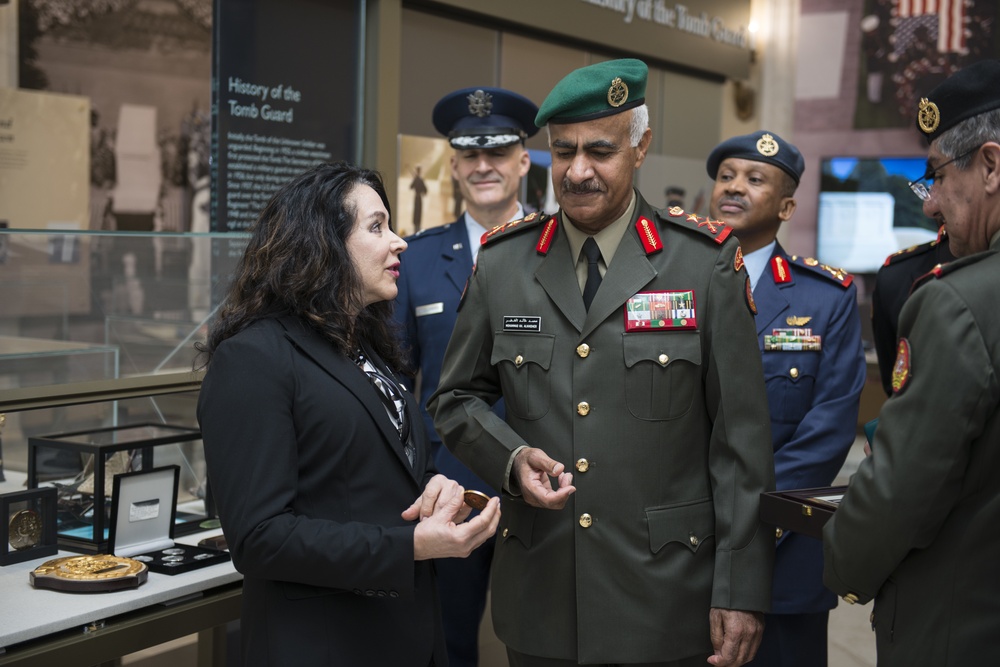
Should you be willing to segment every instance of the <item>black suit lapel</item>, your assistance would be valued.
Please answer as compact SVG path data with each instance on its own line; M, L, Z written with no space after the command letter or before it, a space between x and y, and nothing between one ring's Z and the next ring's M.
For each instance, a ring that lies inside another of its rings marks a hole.
M353 361L340 352L328 341L294 317L283 317L278 320L285 330L286 338L334 379L354 394L382 433L385 445L390 447L406 470L416 479L416 465L411 468L401 445L398 432L387 414L378 391ZM411 425L411 432L422 427L422 421ZM379 359L376 365L385 365ZM407 398L408 406L412 399Z

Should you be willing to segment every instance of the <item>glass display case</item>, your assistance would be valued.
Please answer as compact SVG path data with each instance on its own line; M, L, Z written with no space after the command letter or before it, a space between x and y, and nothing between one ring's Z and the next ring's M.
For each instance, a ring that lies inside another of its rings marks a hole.
M67 393L80 395L79 384L87 394L105 387L103 383L190 372L198 366L196 343L204 341L208 327L247 239L245 234L196 232L124 231L93 223L90 229L69 230L4 228L0 215L0 395L0 406L21 402L25 395L38 396ZM102 402L73 401L8 412L3 435L3 467L22 472L27 470L28 438L51 433L72 432L146 422L195 425L191 395L154 397ZM169 229L190 229L190 225L177 223Z
M171 465L180 466L180 478L174 532L179 535L218 526L207 482L200 431L194 428L161 424L137 424L131 425L44 436L30 437L28 441L28 487L33 488L51 486L57 489L56 533L59 546L64 549L86 553L106 552L108 547L114 476Z

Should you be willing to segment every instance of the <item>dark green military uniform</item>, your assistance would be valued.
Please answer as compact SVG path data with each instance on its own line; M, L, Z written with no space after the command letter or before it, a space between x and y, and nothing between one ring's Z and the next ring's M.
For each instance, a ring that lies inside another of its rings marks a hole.
M833 519L825 526L825 583L832 591L863 603L875 597L873 621L880 667L955 666L990 662L1000 656L1000 540L996 539L1000 516L1000 316L997 278L1000 274L1000 235L994 238L989 251L955 261L935 271L936 277L916 288L900 315L900 347L894 371L895 394L883 406L871 456L863 461Z
M961 258L939 267L916 283L900 314L891 395L882 409L870 456L861 463L836 513L824 528L824 583L851 603L875 600L873 619L879 667L950 667L995 663L1000 652L1000 538L1000 355L1000 199L996 190L1000 175L1000 60L980 60L951 75L919 101L915 122L929 144L927 173L909 186L923 201L923 213L946 226L949 249Z
M540 448L573 472L576 490L563 510L536 509L505 493L493 574L493 621L498 637L513 650L535 656L613 663L664 661L712 653L708 625L710 607L764 612L769 604L774 537L758 520L758 494L774 487L768 413L746 272L727 227L672 210L675 215L654 211L638 194L635 211L588 312L585 308L562 220L541 215L492 235L480 251L445 359L438 391L429 406L446 446L497 490L506 487L510 454L522 444ZM627 308L636 293L693 291L692 313L668 327L626 332ZM501 394L507 403L506 424L488 409Z

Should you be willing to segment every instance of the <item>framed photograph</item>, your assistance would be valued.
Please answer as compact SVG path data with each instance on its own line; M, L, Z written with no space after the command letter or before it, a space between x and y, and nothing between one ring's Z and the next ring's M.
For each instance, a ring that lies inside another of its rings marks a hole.
M0 566L4 566L53 555L58 551L56 535L56 513L57 491L52 487L46 487L13 492L0 495L0 541L3 545L0 555Z

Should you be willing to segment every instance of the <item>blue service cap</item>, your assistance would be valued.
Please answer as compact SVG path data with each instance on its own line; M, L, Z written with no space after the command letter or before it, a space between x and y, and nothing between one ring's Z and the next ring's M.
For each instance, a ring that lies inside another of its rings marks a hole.
M475 87L461 89L448 94L435 105L432 116L434 127L449 139L451 146L457 149L475 149L508 146L534 135L539 129L533 123L538 110L534 103L519 94L500 88Z
M733 137L717 145L710 154L706 164L708 175L715 181L720 165L725 159L733 157L772 164L789 174L797 185L805 167L804 160L799 150L792 144L785 141L775 133L762 130L754 133Z

